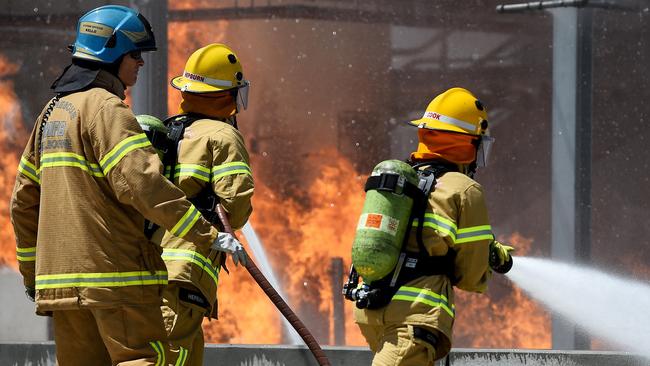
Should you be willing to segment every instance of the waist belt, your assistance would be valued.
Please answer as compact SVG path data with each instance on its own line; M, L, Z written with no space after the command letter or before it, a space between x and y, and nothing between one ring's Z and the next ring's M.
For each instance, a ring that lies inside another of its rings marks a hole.
M366 308L371 309L377 309L386 306L401 286L418 278L426 276L439 275L443 275L449 278L453 276L455 253L451 250L444 256L422 256L418 253L410 252L402 252L395 269L392 273L381 279L373 282L367 285L367 295L368 299Z

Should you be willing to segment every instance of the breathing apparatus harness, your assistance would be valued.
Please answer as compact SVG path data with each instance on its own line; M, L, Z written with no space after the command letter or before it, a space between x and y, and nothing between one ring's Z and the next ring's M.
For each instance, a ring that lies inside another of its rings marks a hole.
M163 165L165 168L170 167L170 172L167 178L173 182L176 176L176 166L178 163L178 149L180 141L184 138L184 130L197 120L205 118L214 119L214 118L195 113L188 113L179 115L171 116L162 122L170 129L166 134L162 132L153 130L149 137L151 142L154 147L163 153ZM188 199L208 222L219 227L219 231L223 231L223 226L218 217L216 210L216 206L219 202L219 198L208 185L194 197ZM145 220L145 235L150 239L158 228L158 224ZM233 116L221 122L226 123L236 128L236 121Z
M458 170L457 165L436 160L417 163L412 165L418 174L419 182L417 186L413 185L397 174L387 173L369 177L365 186L365 191L372 190L381 190L398 194L402 193L413 199L413 206L407 227L411 228L413 221L417 219L416 237L418 245L418 252L413 252L406 249L409 236L409 228L402 241L401 252L394 270L386 276L378 280L359 286L359 275L355 268L351 266L348 281L344 284L342 293L346 299L356 303L357 308L364 309L376 309L386 306L401 286L419 277L434 275L445 275L450 277L453 273L454 252L450 250L445 256L430 256L423 243L423 234L424 218L429 196L435 188L436 179L448 172ZM422 171L417 169L426 166Z

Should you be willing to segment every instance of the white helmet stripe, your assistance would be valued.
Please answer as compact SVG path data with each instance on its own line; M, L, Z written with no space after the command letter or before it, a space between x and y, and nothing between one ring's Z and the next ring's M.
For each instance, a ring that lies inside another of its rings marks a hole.
M474 131L478 128L476 126L468 122L434 112L428 111L424 113L423 118L427 118L434 119L438 120L444 123L450 124L463 129L470 131Z
M234 85L231 81L216 79L214 79L196 74L186 71L184 71L183 76L184 77L191 80L197 81L213 86L231 87Z

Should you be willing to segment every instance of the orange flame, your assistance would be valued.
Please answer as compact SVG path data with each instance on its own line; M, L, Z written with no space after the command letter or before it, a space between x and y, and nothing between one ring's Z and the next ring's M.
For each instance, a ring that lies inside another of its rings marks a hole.
M17 270L14 233L9 217L9 203L14 184L21 153L27 138L27 134L23 126L20 103L14 91L14 83L9 77L19 71L19 66L10 62L5 56L0 55L0 265L7 265Z
M456 291L457 322L454 329L454 347L509 348L551 348L551 328L550 315L539 305L524 294L522 290L514 286L501 275L495 273L489 285L490 289L486 294L478 294L461 291ZM530 254L533 240L516 233L507 238L498 238L510 244L516 248L515 255L522 256Z
M333 296L341 296L332 294L329 271L330 257L342 257L348 264L350 260L350 244L353 240L355 225L363 203L362 181L348 160L342 158L336 150L330 149L323 153L332 164L314 169L321 172L308 189L309 205L292 198L282 199L262 183L256 183L256 192L254 198L254 212L250 222L264 244L269 259L279 278L285 292L289 303L318 340L324 343L334 343L330 329L334 327L328 320L332 318ZM257 286L243 269L234 269L230 276L222 275L219 290L221 314L219 323L205 322L204 327L207 340L249 343L279 343L283 340L279 313L262 292ZM363 339L353 322L346 322L346 332L347 344L364 345ZM239 332L234 339L223 339L222 333L234 333L236 328ZM352 320L352 306L347 306L345 318ZM214 339L206 334L217 335Z

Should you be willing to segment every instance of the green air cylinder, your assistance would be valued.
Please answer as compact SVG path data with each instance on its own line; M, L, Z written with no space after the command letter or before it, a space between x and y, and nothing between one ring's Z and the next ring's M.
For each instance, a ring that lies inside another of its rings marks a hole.
M370 283L384 277L392 272L396 265L402 248L402 243L407 231L407 227L413 204L413 199L404 194L399 187L395 192L373 189L367 191L363 208L358 224L352 248L352 262L356 270L366 283ZM371 176L380 176L384 174L394 174L400 176L402 182L407 181L416 186L419 180L416 171L407 163L397 160L387 160L378 164L373 170Z
M147 136L156 149L160 158L163 159L163 153L158 145L158 141L154 138L154 134L158 133L162 135L167 135L168 129L161 120L156 117L150 115L142 114L140 115L136 115L136 119Z

